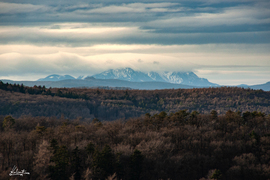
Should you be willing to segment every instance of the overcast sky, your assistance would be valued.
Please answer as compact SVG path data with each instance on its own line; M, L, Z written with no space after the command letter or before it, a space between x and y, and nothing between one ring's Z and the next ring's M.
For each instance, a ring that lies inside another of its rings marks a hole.
M139 0L135 1L121 0L91 0L87 1L77 0L0 0L0 79L25 80L35 80L51 74L70 75L77 77L81 75L92 75L108 69L128 67L145 72L152 71L193 71L200 77L206 78L211 82L223 85L251 84L258 84L270 81L270 0L264 0L154 0Z

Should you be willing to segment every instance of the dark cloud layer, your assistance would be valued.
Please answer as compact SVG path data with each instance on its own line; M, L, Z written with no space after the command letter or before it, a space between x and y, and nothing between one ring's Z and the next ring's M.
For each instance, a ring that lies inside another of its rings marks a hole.
M82 38L76 36L68 37L62 36L58 37L47 33L41 33L37 31L30 34L20 34L21 32L15 34L4 32L0 34L0 44L21 43L69 44L71 46L76 46L81 43L82 46L100 43L111 43L128 44L132 43L149 44L187 44L222 43L269 43L270 21L270 1L264 1L241 0L227 1L202 0L182 1L177 1L173 0L165 1L154 1L148 0L128 1L118 0L120 1L104 0L79 1L69 0L65 1L39 0L34 1L28 0L2 0L0 3L0 26L17 26L21 27L40 26L46 26L51 25L55 27L62 28L53 24L62 23L84 23L97 24L101 26L128 27L136 27L140 29L133 34L127 32L128 36L108 37L108 39L103 39L98 37ZM142 30L148 30L147 32Z

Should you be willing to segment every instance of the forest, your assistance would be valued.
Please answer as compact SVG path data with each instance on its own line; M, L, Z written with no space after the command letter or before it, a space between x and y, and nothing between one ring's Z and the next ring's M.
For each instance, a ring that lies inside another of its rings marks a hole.
M258 111L244 113L228 111L223 115L218 115L217 111L213 110L208 114L200 114L195 111L189 113L186 109L168 114L163 111L158 114L151 115L147 113L143 116L127 120L103 121L96 119L89 121L83 120L79 118L71 120L62 117L58 119L54 117L33 117L27 116L16 118L5 116L0 116L0 179L16 179L8 176L14 164L20 169L26 169L30 174L18 178L22 179L81 180L115 179L130 180L157 180L178 179L189 180L199 179L204 180L208 179L229 180L250 180L259 179L264 180L270 178L270 116Z
M93 89L87 88L49 88L39 86L29 87L22 85L4 83L0 81L0 115L11 115L17 118L24 115L31 116L42 116L59 118L62 116L69 119L74 119L78 117L85 119L91 119L96 118L107 121L121 119L125 119L142 116L147 113L154 114L164 111L169 114L186 109L190 112L196 111L202 114L208 114L215 108L219 115L224 114L229 110L236 112L255 111L259 111L270 114L270 92L268 91L247 89L234 87L206 88L190 89L177 89L155 90L107 89L101 89L97 88Z
M23 85L3 83L0 80L0 180L13 179L46 180L129 180L195 180L207 180L211 179L222 180L261 180L270 179L270 92L266 91L231 87L188 89L151 90L69 88L48 88L39 86L29 87ZM14 166L20 170L25 169L31 175L17 176L8 176Z

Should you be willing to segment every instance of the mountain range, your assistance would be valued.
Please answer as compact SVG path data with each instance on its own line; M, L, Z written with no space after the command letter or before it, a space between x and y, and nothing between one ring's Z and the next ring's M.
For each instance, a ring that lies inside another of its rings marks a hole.
M118 69L111 69L89 77L90 76L80 76L76 79L87 79L91 77L91 78L100 79L115 79L133 82L164 82L176 84L180 84L192 86L210 87L214 86L218 86L218 84L210 83L207 79L203 78L199 78L195 73L191 72L167 72L159 73L151 71L152 72L145 73L140 71L136 71L130 68L122 68ZM38 81L56 81L70 79L75 79L75 78L69 75L63 75L65 76L57 75L53 74L41 79L38 79Z
M130 68L123 68L121 69L111 69L92 76L83 75L76 78L69 75L61 75L53 74L35 81L23 81L1 80L1 81L10 83L23 84L27 86L32 86L36 85L38 86L55 87L59 88L64 87L71 88L71 87L104 88L121 88L143 89L147 90L156 89L164 89L181 88L185 89L207 87L220 87L220 85L210 82L204 78L200 78L193 72L162 72L164 73L151 72L145 73L140 71L136 71ZM265 91L270 91L270 82L264 84L254 85L246 85L244 84L236 86L238 87L256 89L261 89Z
M102 72L102 73L91 76L97 79L117 79L129 81L134 82L149 82L153 81L160 82L166 82L176 84L181 84L195 86L203 86L207 87L212 86L217 86L219 85L209 82L207 79L203 78L199 78L195 73L191 72L167 72L159 73L151 71L152 72L144 73L140 71L134 71L133 69L129 68L123 68L119 69L111 69L107 71Z

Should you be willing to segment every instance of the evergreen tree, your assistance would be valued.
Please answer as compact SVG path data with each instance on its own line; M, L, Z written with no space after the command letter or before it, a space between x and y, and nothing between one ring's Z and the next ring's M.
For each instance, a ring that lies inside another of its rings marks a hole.
M87 145L86 150L88 155L93 155L95 151L95 145L91 142Z
M79 151L77 146L72 152L72 157L71 164L74 175L74 180L80 180L82 176L82 169L81 162L82 158L81 160L80 155L81 154L80 149Z
M53 180L64 180L68 179L67 168L69 161L69 157L68 152L66 146L60 146L53 155L52 159L51 157L51 162L54 164L49 166L50 175L49 177Z
M15 123L15 119L11 116L10 115L5 117L2 125L5 130L10 129Z
M213 173L211 177L210 178L210 179L219 180L222 178L222 174L220 170L216 169Z
M159 117L163 119L167 116L167 113L165 111L161 111L163 112L160 112Z
M142 171L142 166L144 157L143 156L139 150L135 149L134 153L131 155L130 160L131 158L130 169L131 167L130 178L132 180L136 180L140 179L140 175Z
M211 112L211 119L213 120L217 120L218 116L217 111L213 110Z
M109 145L105 145L105 146L101 152L99 152L96 150L93 157L93 167L95 178L100 179L104 179L113 174L114 172L114 168L115 158L113 152L112 154L112 150Z

